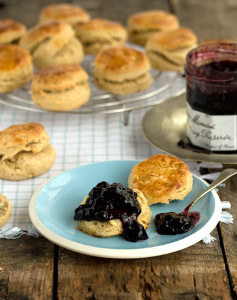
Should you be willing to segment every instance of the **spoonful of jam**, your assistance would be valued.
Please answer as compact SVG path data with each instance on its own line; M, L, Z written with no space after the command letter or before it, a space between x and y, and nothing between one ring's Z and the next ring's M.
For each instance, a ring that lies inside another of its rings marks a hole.
M156 229L157 233L164 235L172 235L181 234L187 232L193 228L200 219L200 213L196 211L190 212L191 208L193 207L196 202L209 192L225 181L229 178L237 174L237 169L225 169L209 187L205 190L185 208L183 212L179 213L171 212L157 214L155 217L155 221Z

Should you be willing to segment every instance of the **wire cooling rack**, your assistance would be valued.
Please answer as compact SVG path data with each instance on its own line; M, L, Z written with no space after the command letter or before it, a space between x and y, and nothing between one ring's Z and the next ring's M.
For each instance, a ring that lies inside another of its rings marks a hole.
M172 89L171 96L177 96L184 92L184 80L181 73L171 72L163 72L152 69L151 74L153 81L150 87L146 91L125 96L115 95L106 92L97 88L94 83L92 73L94 57L87 55L82 63L82 67L86 70L89 75L89 82L91 90L91 96L89 101L84 105L76 110L63 112L56 112L54 113L75 114L99 114L124 113L124 125L127 125L129 121L129 113L134 110L145 108L158 104L164 101L169 97L166 92L170 89ZM47 113L51 112L36 106L31 99L30 83L23 88L12 92L8 94L0 94L0 103L17 109L42 113Z

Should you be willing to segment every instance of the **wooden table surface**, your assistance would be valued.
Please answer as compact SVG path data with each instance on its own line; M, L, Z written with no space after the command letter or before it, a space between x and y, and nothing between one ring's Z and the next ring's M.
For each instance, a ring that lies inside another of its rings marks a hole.
M157 299L237 299L237 221L229 225L220 223L212 234L217 240L210 245L206 245L200 242L184 250L168 255L144 259L124 260L106 259L91 257L71 252L55 245L42 237L38 238L23 236L15 240L0 239L0 299L102 299L120 299L124 300ZM215 38L228 38L236 40L237 10L237 0L210 0L206 1L194 0L119 0L90 0L80 1L73 1L88 10L92 17L98 16L120 21L125 24L128 16L137 11L152 9L163 9L177 14L180 19L181 25L191 28L198 35L199 40ZM17 19L30 27L37 22L38 12L45 4L56 1L12 0L0 1L0 18L7 17ZM219 194L222 200L230 201L232 205L231 213L237 219L237 177L228 180L225 188L221 188Z

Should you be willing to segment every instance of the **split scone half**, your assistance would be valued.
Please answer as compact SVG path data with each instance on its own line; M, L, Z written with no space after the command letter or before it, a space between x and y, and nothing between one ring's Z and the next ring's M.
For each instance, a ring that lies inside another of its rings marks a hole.
M44 68L35 73L32 81L31 88L31 93L32 99L36 105L49 110L56 111L66 111L75 109L79 107L89 100L90 94L90 90L88 82L88 76L86 72L78 65L61 65L52 67Z
M95 82L98 87L107 91L113 94L123 95L130 94L143 91L147 89L151 84L152 80L149 72L150 68L150 64L149 61L144 53L135 49L127 47L112 47L107 49L106 49L98 54L95 61L95 65L93 73Z
M129 40L134 43L144 46L151 35L157 32L171 31L179 27L179 22L176 16L165 11L157 10L147 11L141 12L131 15L128 19L127 25L128 31Z
M12 211L11 207L11 203L10 202L6 197L1 194L0 195L0 228L6 224L10 218L11 216Z
M38 68L60 65L61 64L71 64L80 63L84 57L82 45L76 37L74 31L70 25L66 23L58 21L49 21L47 22L36 26L31 29L24 35L20 41L20 45L24 48L28 50L32 56L33 60L33 64Z
M76 33L79 39L83 44L84 49L85 53L94 55L98 53L106 48L111 47L124 46L127 36L127 32L125 28L119 23L110 21L105 19L101 19L97 18L86 22L78 22L75 26Z
M22 87L30 81L32 77L33 73L33 69L32 60L30 55L27 50L24 49L17 45L10 44L8 45L0 45L0 93L7 93Z
M88 221L82 220L78 221L78 225L77 229L92 236L97 237L109 237L119 235L123 233L123 229L122 222L118 219L112 219L114 220L104 221ZM149 226L151 221L151 211L147 203L147 201L142 192L138 190L134 189L133 191L137 193L137 200L139 204L141 211L141 212L138 216L137 220L146 230ZM85 203L88 198L88 196L87 196L82 203L83 204Z
M0 19L0 43L1 45L6 44L16 44L25 33L26 31L26 27L21 23L14 20L8 19Z
M89 21L90 17L86 11L82 8L79 6L66 3L55 3L57 4L52 4L45 7L41 10L40 15L40 23L43 23L49 21L62 21L70 24L73 25L78 22L84 22Z
M186 195L191 191L193 182L192 174L189 170L187 165L182 161L174 157L166 155L161 154L152 156L144 161L137 164L132 169L128 180L129 188L134 189L139 189L144 195L148 202L148 206L157 203L164 203L169 204L169 201L174 200L183 200Z
M187 55L189 51L197 46L197 38L195 34L191 30L187 28L180 28L170 32L157 33L151 36L146 45L146 52L149 59L153 68L164 71L183 71Z
M8 180L22 180L41 175L49 170L53 166L56 156L55 149L49 144L49 137L42 125L37 123L24 123L26 124L13 125L0 132L0 178Z

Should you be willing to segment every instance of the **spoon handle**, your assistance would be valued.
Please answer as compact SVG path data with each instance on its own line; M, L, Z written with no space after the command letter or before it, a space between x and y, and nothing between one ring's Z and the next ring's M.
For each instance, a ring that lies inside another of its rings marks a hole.
M201 198L209 192L225 181L229 178L237 174L237 169L225 169L213 182L208 188L204 191L193 201L191 206L189 207L189 211L195 203Z

